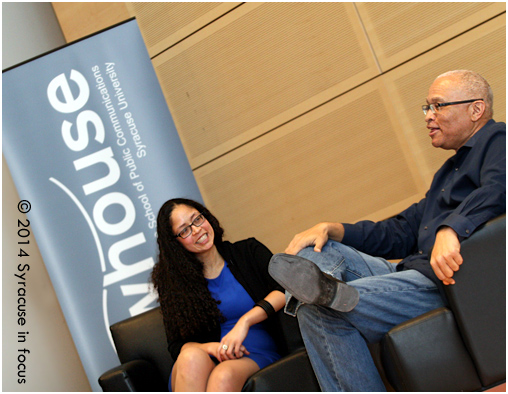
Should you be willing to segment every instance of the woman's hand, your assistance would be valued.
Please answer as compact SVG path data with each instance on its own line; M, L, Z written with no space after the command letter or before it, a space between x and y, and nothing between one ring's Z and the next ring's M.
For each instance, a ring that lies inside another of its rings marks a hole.
M242 316L238 321L231 331L226 335L222 339L217 350L217 358L220 362L228 360L237 359L241 358L245 355L249 355L251 353L244 347L243 343L248 333L250 327L246 320Z
M255 306L241 317L230 332L222 338L221 342L216 350L216 357L221 362L226 360L237 359L250 354L243 344L251 327L267 319L267 315L264 309ZM285 304L285 297L284 293L278 290L274 290L265 297L265 300L270 303L276 312L280 310Z

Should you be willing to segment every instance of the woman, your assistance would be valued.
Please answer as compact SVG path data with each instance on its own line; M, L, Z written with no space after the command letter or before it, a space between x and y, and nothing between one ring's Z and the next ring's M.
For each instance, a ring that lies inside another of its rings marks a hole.
M173 391L240 391L248 378L257 371L280 358L276 346L277 326L267 318L283 307L285 303L284 290L269 276L267 268L272 254L266 247L253 238L233 243L223 241L223 230L215 217L203 206L195 201L184 199L174 199L166 202L159 212L157 225L159 252L159 259L152 272L152 280L158 293L171 355L175 361L169 383L169 389Z

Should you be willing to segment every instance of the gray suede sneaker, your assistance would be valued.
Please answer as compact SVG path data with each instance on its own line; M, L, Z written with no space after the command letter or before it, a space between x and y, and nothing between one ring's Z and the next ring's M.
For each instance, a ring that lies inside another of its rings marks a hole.
M350 286L346 283L324 273L311 261L301 257L282 253L274 255L270 261L268 269L270 275L285 289L296 298L302 302L308 304L314 304L324 306L342 312L349 312L356 306L359 300L359 293L354 287Z

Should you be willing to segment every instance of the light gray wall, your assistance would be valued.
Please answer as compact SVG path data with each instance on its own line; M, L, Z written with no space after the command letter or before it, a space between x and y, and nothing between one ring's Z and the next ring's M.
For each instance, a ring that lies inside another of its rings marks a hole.
M19 251L18 220L26 221L26 216L18 212L17 205L22 197L18 195L5 160L2 155L2 306L2 362L2 391L91 391L90 385L87 379L63 315L54 290L33 236L26 238L30 243L22 247L31 256L18 258ZM5 69L65 44L65 41L50 3L4 3L2 5L2 68ZM14 274L19 274L17 264L29 264L29 271L24 270L26 282L26 325L22 327L17 325L18 303L18 292L21 286ZM25 369L26 383L18 384L18 369ZM29 333L24 343L18 343L18 335L20 331ZM18 349L26 349L31 353L25 353L26 360L22 363L23 359Z

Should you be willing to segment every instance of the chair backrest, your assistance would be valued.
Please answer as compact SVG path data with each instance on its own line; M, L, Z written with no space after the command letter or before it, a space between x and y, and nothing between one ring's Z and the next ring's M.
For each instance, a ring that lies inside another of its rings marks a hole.
M143 359L155 365L164 381L168 381L172 366L174 362L171 357L169 352L162 315L160 311L160 306L156 308L114 324L110 328L120 361L122 364L129 361Z
M452 286L446 286L445 290L464 342L474 362L483 386L486 387L504 380L506 373L506 355L505 351L506 335L506 216L504 215L490 221L482 228L462 243L461 250L464 262L455 276L456 284Z
M282 356L292 353L299 349L304 348L304 344L299 327L298 323L297 318L288 315L284 313L283 309L277 312L277 318L281 328L282 334L282 338L278 339L283 342L279 344L279 349Z

